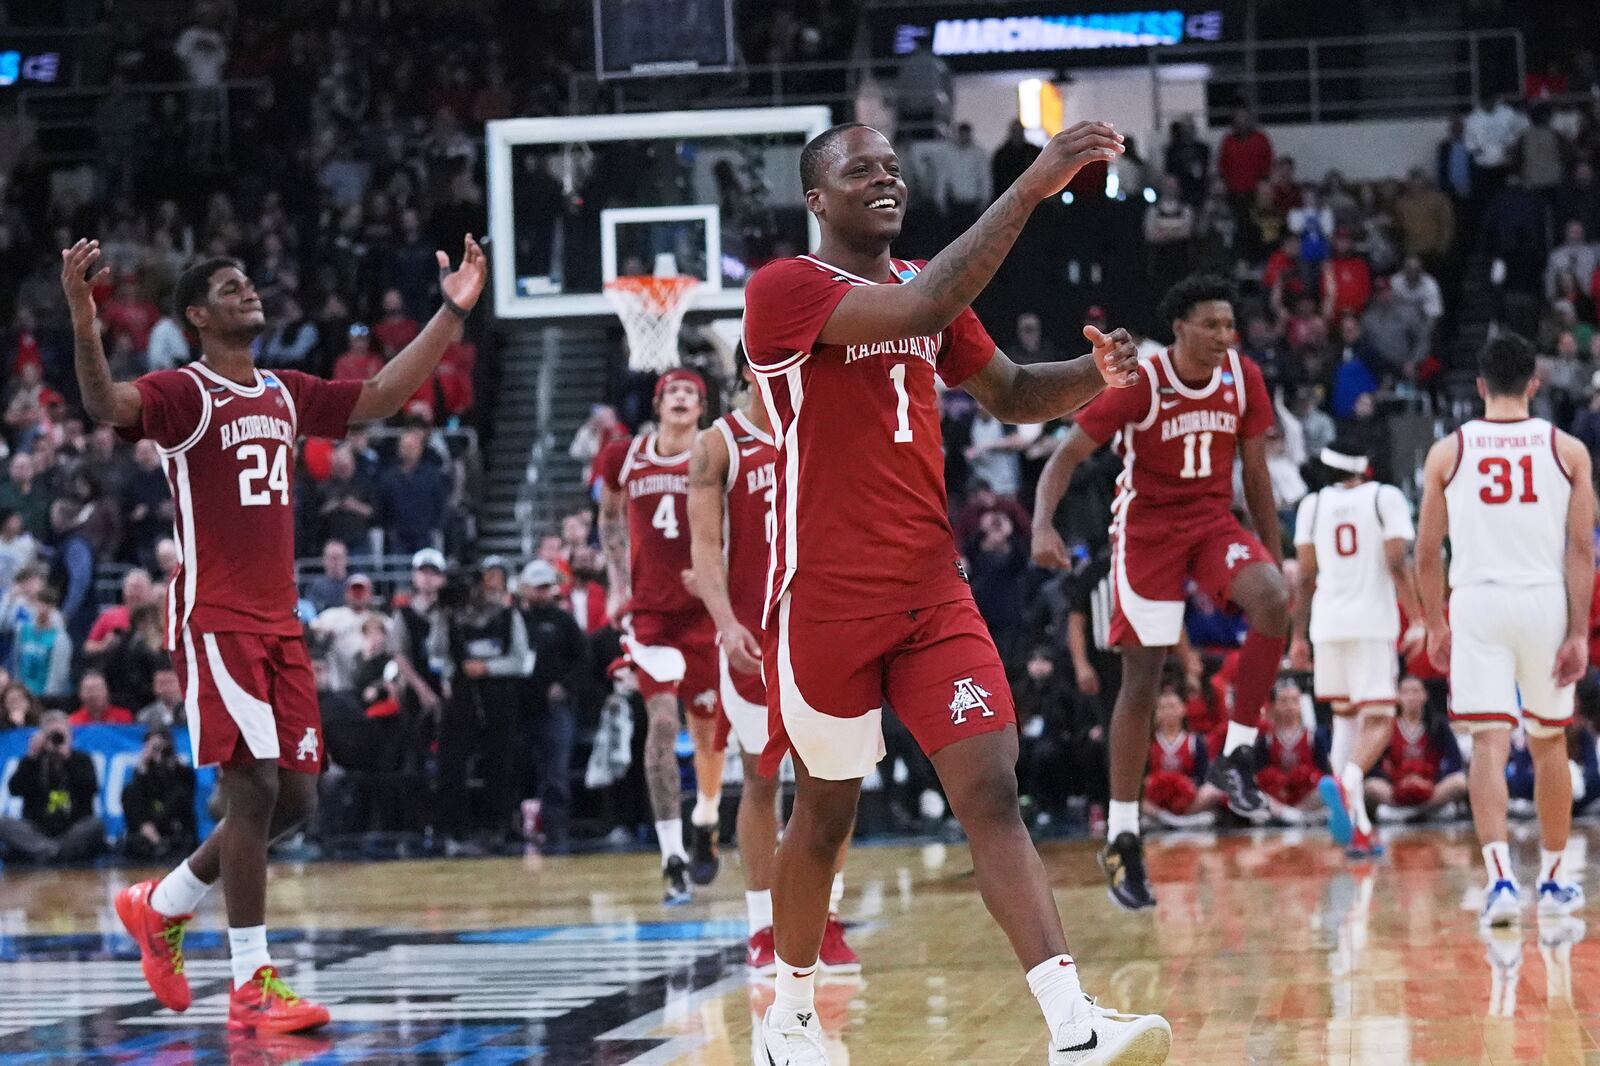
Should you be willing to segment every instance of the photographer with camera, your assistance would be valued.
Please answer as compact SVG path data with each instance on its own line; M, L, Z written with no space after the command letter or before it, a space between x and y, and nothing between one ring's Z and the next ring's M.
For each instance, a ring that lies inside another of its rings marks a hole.
M513 751L523 686L534 669L534 658L522 616L511 604L507 579L508 564L498 556L490 556L480 567L479 581L465 604L455 608L448 623L451 670L449 693L440 726L439 753L440 816L448 854L465 854L477 850L463 839L472 827L467 792L469 758L475 755L483 779L491 843L498 844L509 838L516 801L513 771Z
M193 770L178 759L169 731L162 727L148 729L136 769L123 791L121 800L127 827L127 835L124 847L128 857L138 860L153 860L187 854L194 846L198 835L195 808L196 775Z
M0 841L11 854L38 862L73 861L93 857L105 848L105 826L92 810L99 783L90 756L74 750L66 714L58 711L46 712L8 784L12 794L23 801L23 818L0 817Z

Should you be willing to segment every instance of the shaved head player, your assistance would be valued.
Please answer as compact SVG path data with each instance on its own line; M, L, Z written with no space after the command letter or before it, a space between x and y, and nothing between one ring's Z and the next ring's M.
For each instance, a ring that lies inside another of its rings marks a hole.
M1094 353L1066 362L1020 367L999 351L968 306L993 276L1037 204L1061 191L1084 164L1116 158L1122 139L1105 123L1081 123L1053 137L1037 159L968 231L926 265L891 257L908 201L899 161L884 135L860 123L837 126L812 139L800 156L802 190L823 235L816 253L772 262L755 274L746 289L745 350L759 383L777 443L772 579L765 606L762 656L772 733L762 761L768 774L791 749L796 762L796 801L778 851L773 887L777 998L763 1020L761 1038L770 1066L817 1066L828 1062L814 1005L814 986L835 864L852 831L862 779L884 754L880 709L887 701L929 755L969 840L978 889L1011 944L1045 1016L1052 1065L1162 1063L1170 1045L1170 1029L1160 1017L1122 1015L1096 1006L1081 990L1047 876L1020 817L1016 782L1017 730L1004 669L966 581L948 522L935 377L966 390L1005 423L1040 422L1077 409L1107 387L1134 384L1137 354L1126 334L1085 330Z

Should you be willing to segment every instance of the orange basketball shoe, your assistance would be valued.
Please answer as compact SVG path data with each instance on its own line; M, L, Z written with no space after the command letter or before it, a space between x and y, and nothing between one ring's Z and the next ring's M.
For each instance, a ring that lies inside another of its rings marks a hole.
M330 1014L325 1007L297 996L281 979L274 966L261 966L248 983L231 991L227 1028L234 1030L251 1030L259 1034L292 1033L317 1028L330 1022Z
M170 917L159 913L149 903L157 882L153 879L125 887L116 895L114 904L117 915L140 950L142 972L156 998L164 1007L177 1012L185 1011L191 1003L191 993L184 970L183 937L192 915Z

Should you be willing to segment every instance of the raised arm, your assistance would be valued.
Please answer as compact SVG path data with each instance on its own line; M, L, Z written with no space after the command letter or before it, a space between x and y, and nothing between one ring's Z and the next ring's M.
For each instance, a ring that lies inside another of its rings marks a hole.
M487 265L483 251L469 233L464 239L463 259L459 268L451 273L448 256L442 251L435 252L440 271L440 286L443 302L418 336L364 384L349 417L351 424L391 417L431 378L447 348L460 337L465 319L479 299L486 279Z
M1272 558L1281 564L1283 560L1283 546L1275 498L1265 456L1265 436L1240 438L1239 445L1242 464L1242 479L1246 507L1257 535Z
M622 492L602 482L599 519L602 546L605 553L608 579L607 613L614 621L620 614L623 606L631 595L631 583L628 528L625 497Z
M85 412L94 421L120 427L132 427L139 424L142 407L141 394L132 384L114 382L103 348L92 290L95 285L109 277L111 268L103 267L95 271L101 252L98 241L81 240L62 252L63 265L61 279L71 317L74 336L74 365Z
M1585 447L1575 438L1558 430L1556 448L1563 465L1572 478L1573 487L1568 509L1564 573L1568 606L1567 634L1556 660L1555 677L1560 685L1573 684L1583 676L1588 666L1588 629L1595 574L1593 537L1595 526L1595 499L1591 476L1591 460Z
M723 536L726 495L725 489L730 460L726 440L718 429L712 428L699 432L690 459L688 506L695 591L704 603L718 630L720 644L727 653L730 667L742 673L758 673L761 668L759 642L736 618L729 598Z
M1122 138L1107 123L1081 122L1053 136L1038 157L965 233L934 257L913 280L905 284L854 286L840 301L817 339L828 344L851 344L936 334L950 324L985 288L1012 247L1035 207L1046 198L1061 192L1084 165L1096 161L1111 161L1122 152Z
M1124 388L1138 381L1138 351L1127 331L1120 328L1107 335L1092 326L1084 326L1084 336L1093 344L1091 354L1063 362L1018 366L999 349L985 366L961 385L998 420L1009 423L1040 423L1074 411L1098 396L1105 387Z
M1448 517L1444 493L1447 481L1460 458L1460 439L1454 434L1434 444L1430 449L1424 465L1424 492L1418 519L1415 549L1417 582L1424 623L1428 632L1428 656L1435 666L1443 666L1449 663L1450 634L1446 616L1446 579L1442 547L1448 530Z
M1031 554L1035 564L1050 569L1066 569L1070 564L1065 545L1054 525L1055 513L1070 484L1075 470L1100 446L1080 427L1074 425L1066 439L1046 463L1036 487L1032 526Z

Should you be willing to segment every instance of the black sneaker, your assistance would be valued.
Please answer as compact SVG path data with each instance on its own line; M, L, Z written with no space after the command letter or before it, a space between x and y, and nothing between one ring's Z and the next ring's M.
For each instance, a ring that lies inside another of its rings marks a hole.
M1141 837L1124 831L1099 852L1099 862L1107 878L1108 893L1113 902L1125 909L1133 911L1155 907L1156 901L1145 874Z
M694 884L704 886L713 883L719 871L720 861L717 846L717 826L703 827L691 824L689 872Z
M1229 809L1241 818L1254 820L1266 809L1265 801L1256 785L1253 748L1242 745L1229 754L1225 754L1212 763L1207 772L1206 781L1226 794Z
M692 901L693 895L688 876L689 866L681 856L672 856L664 865L662 874L665 884L663 896L663 905L670 907L686 904Z

